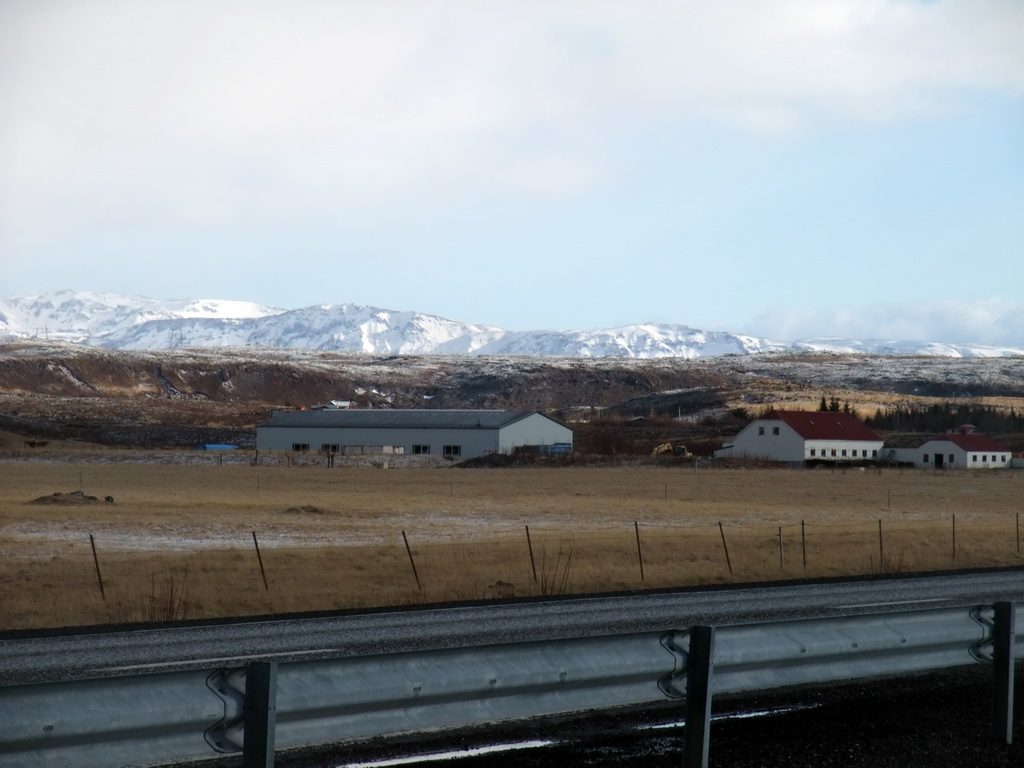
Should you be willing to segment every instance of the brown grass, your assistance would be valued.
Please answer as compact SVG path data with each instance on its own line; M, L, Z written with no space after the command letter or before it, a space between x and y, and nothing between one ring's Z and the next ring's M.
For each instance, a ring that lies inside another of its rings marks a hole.
M1021 564L1016 528L1024 476L1007 471L933 473L911 470L856 470L592 468L489 470L280 467L17 461L0 463L0 629L11 629L198 618L719 583ZM116 502L94 506L43 506L27 503L41 496L78 490ZM101 596L89 536L94 535L105 595ZM253 545L252 531L258 536L267 587ZM718 521L722 522L730 559L727 563ZM416 573L405 547L402 531L408 538Z

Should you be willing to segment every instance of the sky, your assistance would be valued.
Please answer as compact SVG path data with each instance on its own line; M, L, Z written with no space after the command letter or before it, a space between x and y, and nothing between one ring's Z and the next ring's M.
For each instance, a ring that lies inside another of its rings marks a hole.
M1024 345L1024 3L1019 0L310 0L47 0L5 0L0 6L0 297L28 296L60 289L106 291L157 298L234 299L288 308L346 303L422 312L514 330L595 329L655 321L783 339L830 336Z

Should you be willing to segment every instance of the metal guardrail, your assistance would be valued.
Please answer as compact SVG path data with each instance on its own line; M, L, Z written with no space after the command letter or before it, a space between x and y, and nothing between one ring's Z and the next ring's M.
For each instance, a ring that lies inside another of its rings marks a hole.
M697 717L692 639L695 628L584 638L574 638L305 661L253 664L242 667L0 687L0 766L61 765L96 768L180 761L244 751L247 765L269 765L274 748L347 741L685 698L692 717ZM1023 634L1010 604L1009 618L997 619L994 605L720 627L713 630L713 658L708 658L706 698L713 692L738 692L916 672L992 661L998 654L997 638ZM1008 672L1012 684L1013 653L1010 645Z

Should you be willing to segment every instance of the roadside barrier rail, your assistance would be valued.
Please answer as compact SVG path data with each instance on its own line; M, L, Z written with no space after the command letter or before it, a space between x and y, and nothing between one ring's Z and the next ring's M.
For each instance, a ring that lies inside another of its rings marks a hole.
M712 693L762 691L774 688L904 674L982 663L992 664L996 680L994 734L1011 741L1013 664L1021 623L1011 602L930 610L882 613L731 626L667 628L656 631L297 661L256 661L241 667L202 669L0 687L0 767L72 765L87 768L164 763L240 753L246 766L272 766L274 749L421 732L678 699L686 719L686 764L706 766L708 749L707 717Z

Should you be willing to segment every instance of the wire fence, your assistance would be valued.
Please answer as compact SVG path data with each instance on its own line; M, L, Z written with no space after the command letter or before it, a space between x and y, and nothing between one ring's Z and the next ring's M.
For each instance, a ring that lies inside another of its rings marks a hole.
M638 520L615 528L560 530L526 526L483 535L400 532L371 543L309 547L279 546L254 530L238 537L238 546L174 551L132 552L106 548L100 536L73 543L60 555L45 559L7 558L0 564L0 577L9 588L0 615L2 629L257 615L454 601L465 601L808 578L890 574L952 569L1018 565L1022 563L1020 513L996 517L952 516L922 520L880 519L872 523L685 526L647 525Z

